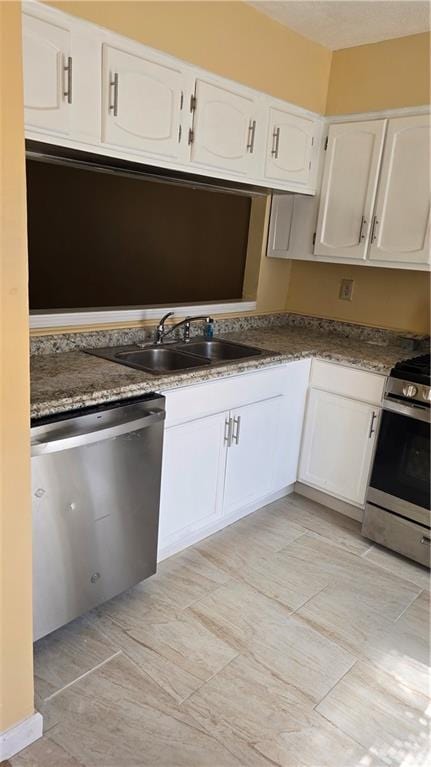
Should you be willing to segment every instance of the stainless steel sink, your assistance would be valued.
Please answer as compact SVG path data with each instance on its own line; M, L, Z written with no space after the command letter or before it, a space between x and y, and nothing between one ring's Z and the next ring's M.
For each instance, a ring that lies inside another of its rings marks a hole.
M158 373L178 371L208 365L210 360L185 353L172 348L159 346L136 350L131 350L117 353L113 355L112 360L153 373Z
M114 347L86 350L89 354L154 374L174 372L213 365L263 355L264 350L232 342L217 339L209 340L202 338L197 338L187 343L179 342L162 345L150 345L146 347L131 346L123 347Z
M186 344L178 344L176 348L198 355L208 358L212 363L233 360L237 360L249 357L259 356L263 353L262 349L217 339L210 340L201 339L197 340L192 340Z

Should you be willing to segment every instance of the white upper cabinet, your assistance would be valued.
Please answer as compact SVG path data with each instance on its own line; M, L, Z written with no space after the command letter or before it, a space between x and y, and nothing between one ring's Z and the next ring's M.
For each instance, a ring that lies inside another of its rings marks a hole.
M286 108L270 108L265 167L265 175L267 179L273 179L281 181L288 181L305 187L310 184L314 172L313 166L313 149L316 138L317 124L315 120L299 116L293 113Z
M255 98L239 88L235 89L229 84L217 84L201 79L196 79L195 100L192 106L194 113L193 127L189 135L191 146L191 162L235 173L252 176L257 175L256 135L263 127L258 123L259 111Z
M291 258L291 253L292 239L291 237L295 203L295 195L291 194L273 195L271 202L270 224L269 229L267 247L267 256L273 258L282 258L287 259Z
M166 158L180 159L187 156L187 137L182 124L182 114L185 108L185 77L180 69L148 56L139 55L104 44L102 54L103 88L102 131L102 142Z
M273 258L313 260L313 241L316 225L318 198L314 196L307 196L303 194L274 194L272 198L268 239L267 246L267 256Z
M24 13L22 22L23 44L24 107L26 125L37 130L45 130L67 136L70 132L71 122L71 111L74 97L73 58L71 54L71 35L66 26L61 26Z
M316 234L315 255L330 256L334 261L338 258L361 260L365 259L368 246L370 226L376 191L383 146L386 120L377 120L364 122L342 123L330 126L329 131Z
M422 115L391 119L389 123L373 220L373 229L369 257L371 261L405 262L412 264L423 264L429 262L430 190L430 115Z
M23 16L26 137L60 144L63 137L68 147L88 151L90 145L98 152L155 166L231 180L241 178L244 183L313 194L316 186L316 170L320 141L314 141L321 131L322 118L247 87L206 72L166 54L40 3L23 2Z
M321 158L326 156L316 225L314 205L287 198L273 203L268 256L294 258L417 269L429 269L429 115L334 122L329 128L327 151L322 151L323 118L293 105L192 66L177 59L41 3L23 1L23 23L24 104L26 137L174 170L230 180L306 195L319 194Z

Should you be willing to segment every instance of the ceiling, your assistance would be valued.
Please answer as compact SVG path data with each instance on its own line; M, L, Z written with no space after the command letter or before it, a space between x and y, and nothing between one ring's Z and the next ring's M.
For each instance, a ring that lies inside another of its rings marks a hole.
M423 32L430 30L430 15L431 3L425 0L330 0L255 0L248 3L255 8L306 37L332 50L340 49Z

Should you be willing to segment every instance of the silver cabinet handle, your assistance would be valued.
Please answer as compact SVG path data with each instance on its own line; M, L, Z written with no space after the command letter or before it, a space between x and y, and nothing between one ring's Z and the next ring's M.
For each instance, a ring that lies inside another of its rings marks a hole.
M374 214L372 222L371 236L370 240L372 244L375 242L377 238L376 229L379 223L376 216Z
M248 131L248 139L246 147L247 151L251 153L255 152L254 151L255 132L256 126L256 120L250 120Z
M271 154L276 160L278 157L279 147L280 129L279 127L278 127L274 129L273 134L273 142L272 147Z
M374 410L372 413L370 427L369 434L369 438L371 438L373 434L376 431L374 427L375 422L377 417L377 414Z
M427 536L422 536L420 543L429 546L431 543L431 539Z
M72 58L73 57L69 56L65 59L65 63L63 68L65 73L66 79L65 89L63 93L64 98L66 99L68 104L72 104Z
M113 113L113 116L118 116L118 95L119 81L119 77L118 73L114 73L113 79L111 79L109 84L110 94L113 88L113 101L109 103L109 111Z
M224 442L227 446L228 447L230 447L232 443L232 418L230 417L225 420Z
M233 419L233 430L232 441L237 445L239 444L240 434L241 416L235 416Z
M361 218L361 222L359 236L359 245L366 237L366 230L364 233L364 227L366 227L367 223L367 221L363 215Z

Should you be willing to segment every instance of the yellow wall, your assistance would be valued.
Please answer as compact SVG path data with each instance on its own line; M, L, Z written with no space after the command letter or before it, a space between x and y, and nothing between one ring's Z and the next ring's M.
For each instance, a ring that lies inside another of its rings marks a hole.
M0 462L0 507L1 523L0 554L0 654L0 732L33 713L31 577L31 528L29 463L29 385L26 225L21 63L21 23L19 2L0 2L0 219Z
M358 266L305 262L292 262L287 306L290 311L312 315L349 321L357 323L421 333L429 332L430 317L429 312L430 293L429 288L429 275L422 272ZM340 280L344 278L354 280L353 298L351 302L340 300L339 295Z
M429 277L426 273L415 273L405 270L390 270L371 267L316 264L309 262L292 262L286 306L288 310L361 323L429 333L429 304L430 300ZM427 104L430 100L430 34L421 34L337 51L333 55L328 92L326 114L341 114ZM355 279L353 302L342 301L337 297L341 278Z
M291 264L289 260L266 258L266 235L269 222L271 197L255 197L252 202L244 283L243 298L250 300L256 300L257 312L273 312L284 311L286 299L286 294Z
M430 34L424 33L336 51L333 53L326 109L327 114L340 114L406 107L428 104L430 100Z
M67 1L49 3L72 14L169 53L205 69L321 113L325 110L331 55L330 51L292 31L242 2L132 2L128 0L72 2Z

